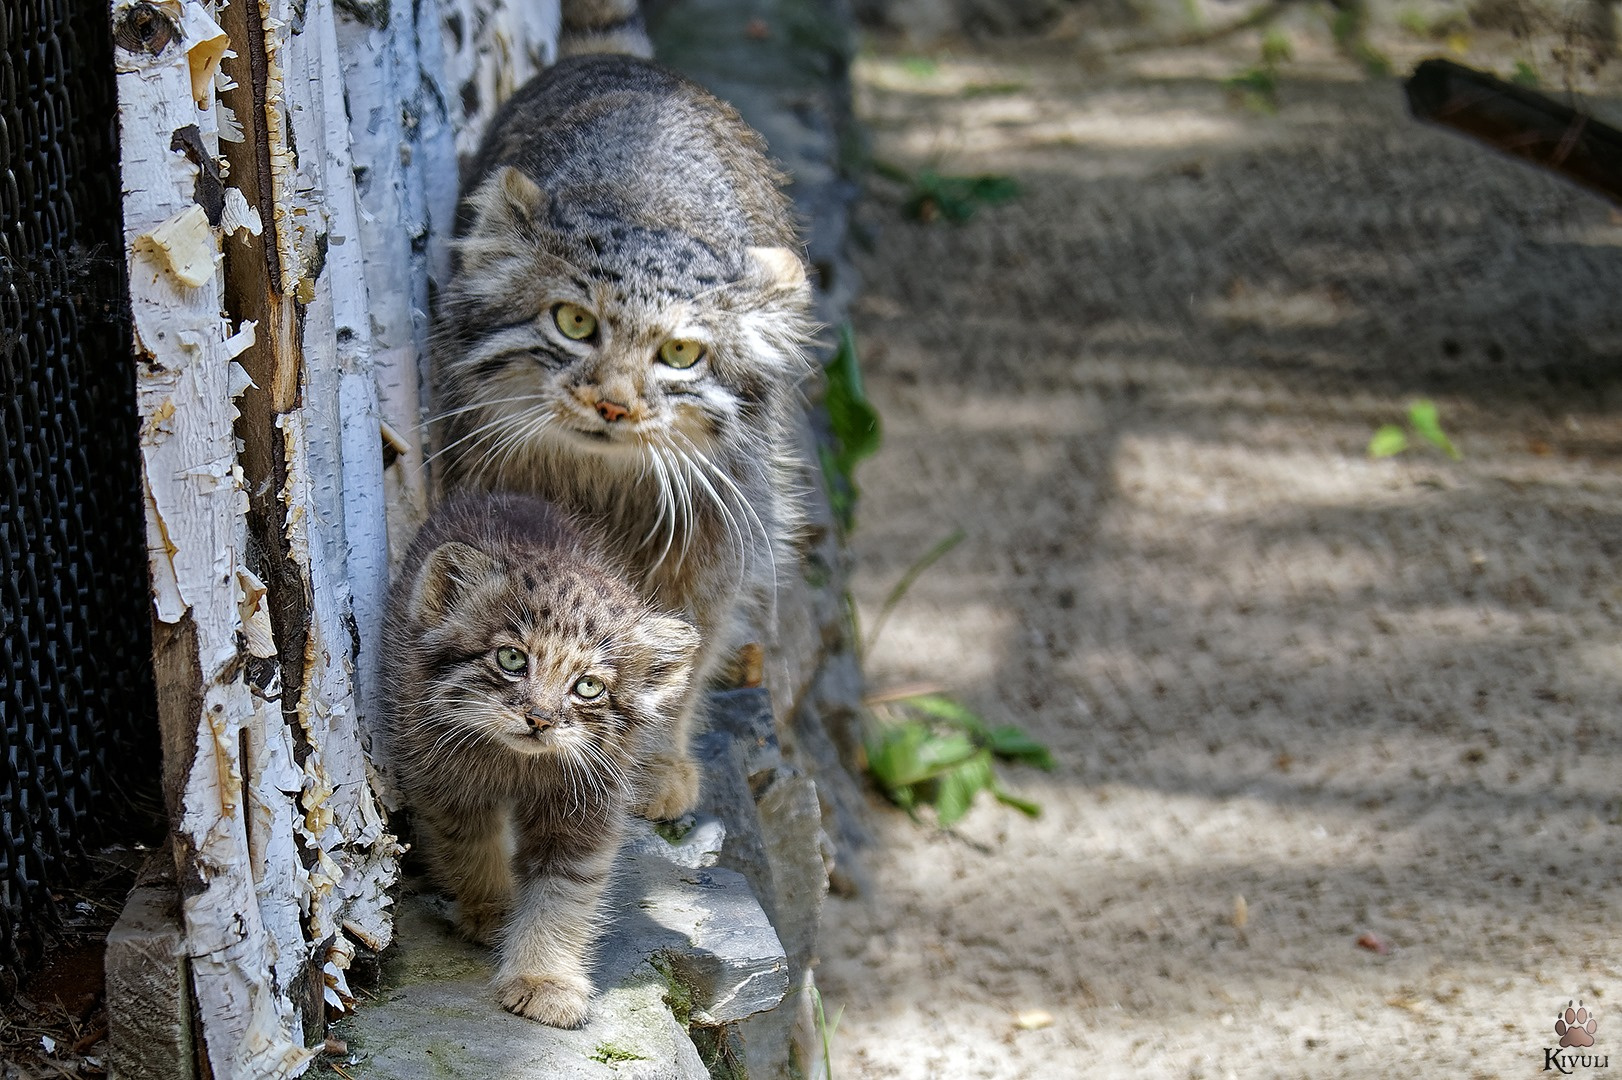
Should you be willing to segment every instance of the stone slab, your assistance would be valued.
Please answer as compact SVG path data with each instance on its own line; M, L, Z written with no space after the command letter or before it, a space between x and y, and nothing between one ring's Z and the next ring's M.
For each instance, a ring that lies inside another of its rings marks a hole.
M542 1077L703 1080L710 1076L670 1001L697 1024L725 1024L777 1005L788 986L788 965L774 931L741 875L718 867L681 866L651 845L666 842L649 830L639 830L638 839L623 856L607 908L610 920L593 977L599 990L586 1025L575 1031L555 1029L504 1012L489 984L495 965L490 950L461 940L452 930L450 902L433 893L402 898L394 952L384 961L384 994L333 1028L351 1051L341 1067L357 1080L426 1080L449 1077L501 1080ZM680 857L702 858L703 842L667 846ZM686 835L713 838L718 830L700 820Z

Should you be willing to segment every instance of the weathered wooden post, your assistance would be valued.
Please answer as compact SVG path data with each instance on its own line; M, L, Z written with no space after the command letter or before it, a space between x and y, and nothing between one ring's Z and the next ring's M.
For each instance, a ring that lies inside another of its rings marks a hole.
M165 780L200 1055L214 1077L289 1077L305 1070L324 1029L326 1007L347 1005L344 973L358 946L380 950L393 934L386 891L397 875L398 843L387 830L363 751L362 720L388 569L388 495L394 493L396 528L409 527L425 496L417 416L431 275L442 270L455 199L456 153L509 90L552 53L557 4L448 0L441 7L379 2L338 18L331 0L240 0L211 7L196 0L114 0L127 258L130 274Z

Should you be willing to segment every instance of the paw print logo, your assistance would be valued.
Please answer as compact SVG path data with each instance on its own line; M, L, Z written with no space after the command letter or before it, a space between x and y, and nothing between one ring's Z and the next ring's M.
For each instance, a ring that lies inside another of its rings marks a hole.
M1560 1037L1560 1046L1569 1048L1574 1047L1582 1048L1591 1047L1595 1044L1594 1033L1597 1028L1597 1020L1590 1011L1579 1002L1574 1005L1568 1001L1568 1006L1558 1017L1554 1025L1554 1030Z

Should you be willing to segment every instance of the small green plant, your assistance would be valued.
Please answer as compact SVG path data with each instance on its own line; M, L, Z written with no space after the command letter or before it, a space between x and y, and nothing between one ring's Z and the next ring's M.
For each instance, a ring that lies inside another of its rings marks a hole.
M1407 415L1408 426L1415 435L1432 445L1454 460L1462 460L1462 455L1441 427L1438 408L1429 400L1420 399L1410 403ZM1367 452L1371 458L1388 458L1404 452L1410 445L1409 433L1397 424L1386 424L1377 429L1370 441Z
M1390 61L1367 41L1367 12L1362 0L1350 0L1343 6L1336 4L1330 20L1330 29L1336 44L1345 55L1359 63L1370 77L1384 77L1390 73Z
M907 74L915 78L926 79L934 76L938 72L939 68L935 60L922 56L909 56L900 60L900 67Z
M1280 30L1274 28L1268 30L1262 37L1260 49L1261 64L1272 68L1293 58L1293 50L1289 37Z
M914 173L893 164L875 161L874 168L879 175L906 186L904 213L925 224L944 219L954 224L964 224L983 206L1002 204L1020 195L1020 187L1012 177L995 174L965 176L942 174L929 167Z
M1050 751L1015 725L992 726L963 704L938 693L921 693L872 703L880 715L866 740L868 770L886 797L915 817L919 806L934 806L938 824L948 828L964 816L981 790L1032 818L1041 815L1040 805L1007 792L999 781L993 764L998 760L1026 764L1051 771L1055 764Z
M1516 85L1534 89L1540 85L1540 78L1535 69L1526 60L1517 60L1509 81Z
M960 92L962 97L966 99L994 96L1004 96L1022 92L1026 87L1025 83L1011 81L1009 82L979 83L965 85Z
M854 335L850 323L840 327L838 350L825 367L826 389L824 400L834 445L820 447L819 453L832 509L841 527L848 533L853 526L858 490L854 480L854 471L857 464L877 451L883 439L880 416L865 394Z
M590 1056L590 1060L604 1064L616 1064L627 1061L648 1060L645 1056L623 1048L606 1043L600 1043Z
M1262 112L1277 112L1277 77L1273 66L1263 64L1255 66L1223 81L1223 86L1242 103L1247 107Z
M832 1060L832 1042L843 1012L843 1007L836 1013L832 1022L828 1021L825 1012L824 1001L819 989L814 984L807 987L813 1006L815 1024L822 1051L823 1073L824 1080L834 1080Z
M658 973L665 985L664 1002L680 1025L684 1028L690 1026L694 1003L693 992L682 980L667 955L662 953L649 958L650 966Z

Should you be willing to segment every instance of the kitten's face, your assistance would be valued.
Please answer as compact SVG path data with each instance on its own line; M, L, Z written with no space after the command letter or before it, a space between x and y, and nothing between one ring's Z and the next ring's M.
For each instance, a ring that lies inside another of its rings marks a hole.
M449 306L456 345L441 362L451 406L465 409L457 434L470 473L531 453L559 450L640 471L747 445L764 424L768 398L794 382L806 287L800 260L785 248L752 249L735 259L685 234L551 205L534 183L510 167L495 174L470 201L479 212L460 248L462 265Z
M557 755L594 774L619 770L637 732L663 724L687 683L698 635L682 621L648 613L625 585L561 553L539 565L508 565L470 546L452 542L433 551L419 576L412 605L425 681L421 707L435 720L436 752L491 744L520 755Z

